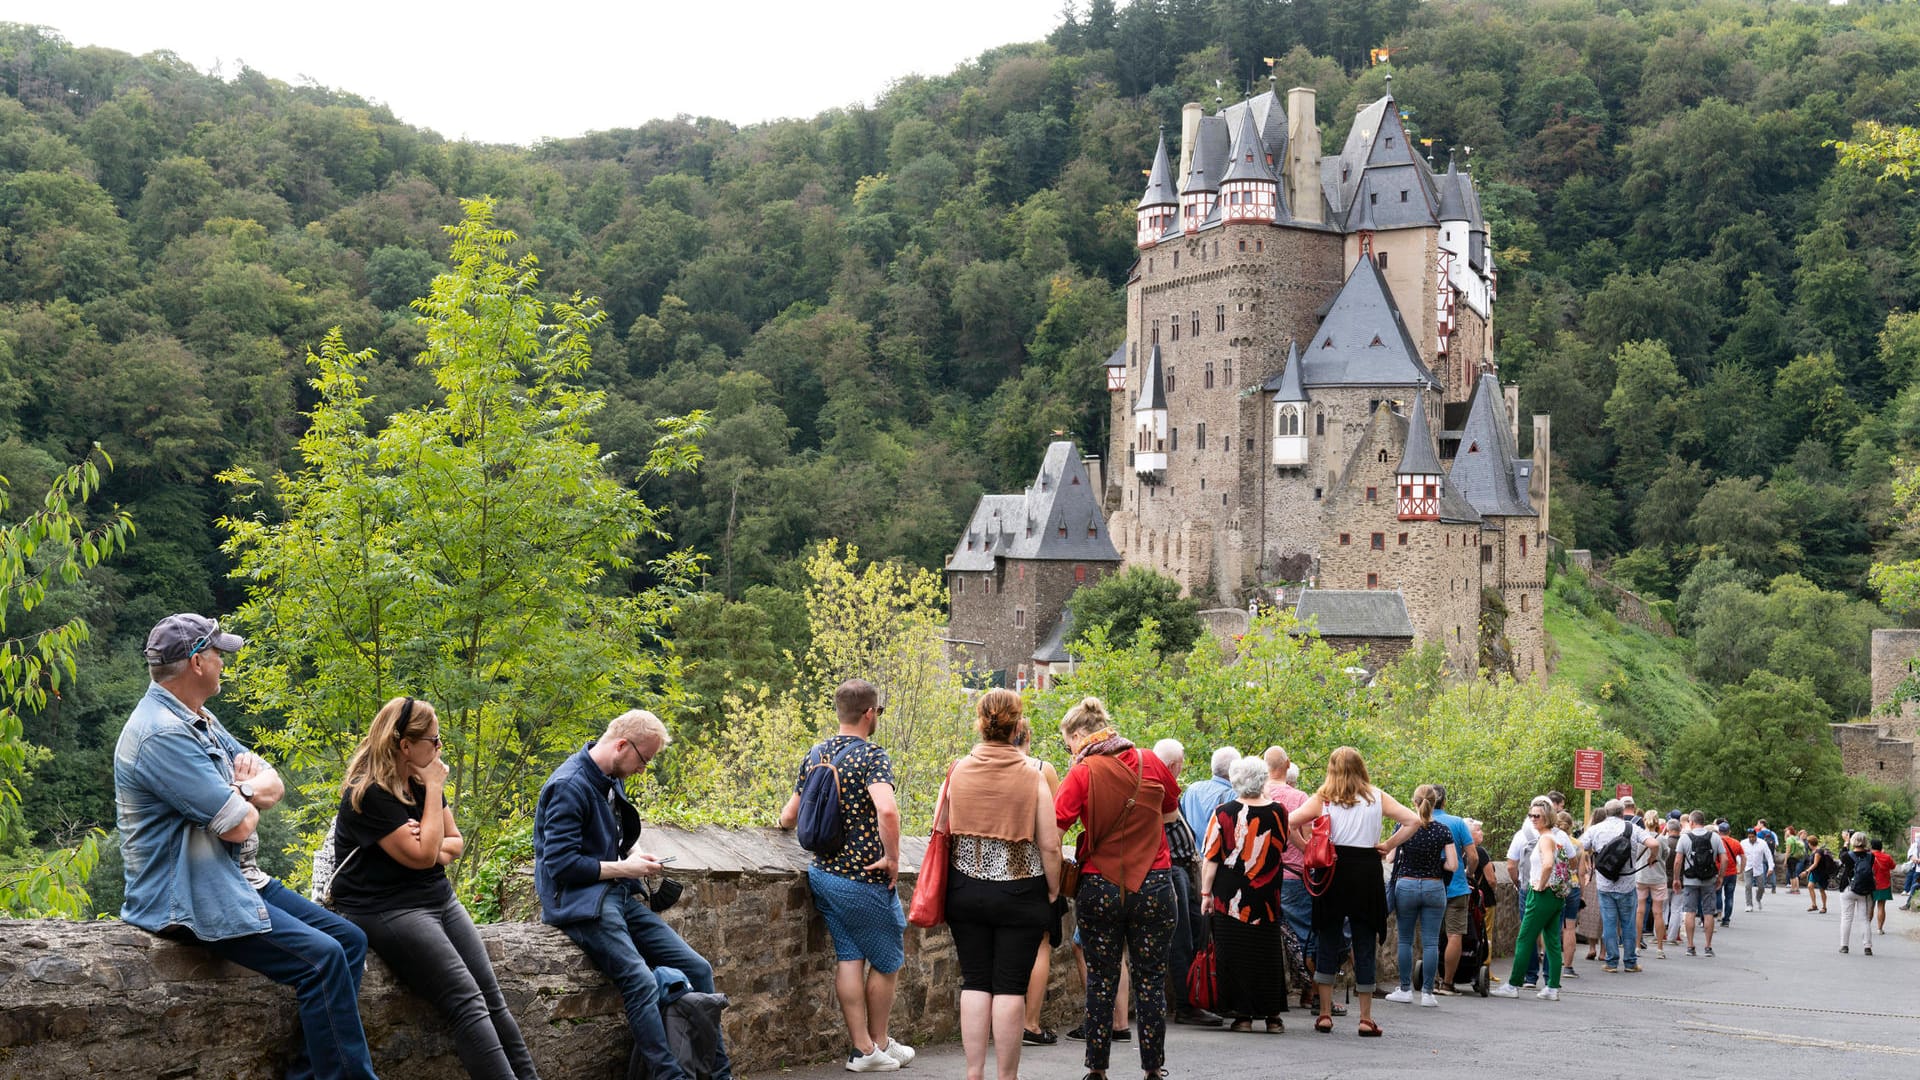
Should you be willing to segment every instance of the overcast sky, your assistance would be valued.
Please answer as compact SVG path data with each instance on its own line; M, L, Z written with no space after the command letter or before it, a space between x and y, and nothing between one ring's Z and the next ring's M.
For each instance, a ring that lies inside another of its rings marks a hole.
M451 137L523 144L689 113L746 124L874 100L892 80L908 74L938 75L994 46L1040 39L1060 20L1058 0L976 0L938 4L917 0L834 0L809 4L743 0L731 3L523 4L345 0L319 5L194 0L173 4L119 0L10 0L0 19L51 26L74 45L98 45L137 54L168 49L203 71L218 67L229 79L243 63L287 83L315 82L388 104L401 120Z

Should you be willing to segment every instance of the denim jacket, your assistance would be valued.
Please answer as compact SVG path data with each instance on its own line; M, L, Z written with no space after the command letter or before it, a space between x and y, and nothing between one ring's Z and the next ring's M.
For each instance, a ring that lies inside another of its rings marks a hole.
M603 773L587 752L594 744L590 742L555 769L539 794L534 827L535 881L545 923L558 926L599 918L600 906L610 888L632 889L627 880L600 880L600 863L618 860L639 837L639 814L626 799L621 785Z
M127 922L153 932L181 926L203 940L220 940L269 931L270 923L266 905L244 876L239 862L242 844L223 841L218 835L244 822L248 806L233 786L232 758L245 750L209 713L203 721L160 684L150 684L122 731L116 746L114 768L118 827L121 834L126 886L121 916Z

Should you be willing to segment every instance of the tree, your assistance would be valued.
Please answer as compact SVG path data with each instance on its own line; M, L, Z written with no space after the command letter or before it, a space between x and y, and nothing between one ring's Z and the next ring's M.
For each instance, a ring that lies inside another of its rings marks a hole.
M240 705L285 718L260 738L324 810L366 722L386 698L411 693L436 704L469 839L462 866L485 863L494 839L530 813L533 795L553 760L632 705L674 700L679 687L657 638L696 562L684 552L645 568L659 584L632 594L621 584L637 539L662 536L661 514L612 476L586 431L603 398L576 385L590 358L588 339L604 318L593 301L540 302L536 260L504 261L514 234L494 227L491 200L468 201L464 221L450 227L453 269L435 279L429 296L416 302L429 344L421 358L441 392L438 402L395 414L377 432L369 422L364 370L372 355L347 351L336 329L310 358L319 399L300 444L303 469L265 481L242 468L222 474L240 500L259 503L255 515L220 520L248 597L236 619L253 640L234 681ZM664 422L658 450L638 469L653 476L697 465L700 415Z
M1827 728L1831 712L1808 682L1763 671L1753 673L1722 699L1710 721L1698 722L1682 731L1672 746L1662 776L1662 786L1676 800L1737 821L1791 819L1822 831L1838 823L1839 813L1846 808L1847 783L1840 755Z
M1607 428L1611 430L1620 455L1615 473L1618 486L1629 492L1644 492L1663 469L1683 416L1687 387L1665 345L1658 341L1637 341L1622 345L1613 358L1618 373L1614 388L1604 407Z
M16 523L0 527L0 634L9 635L0 641L0 855L33 832L20 813L20 782L34 761L45 755L26 740L20 713L40 710L78 677L77 654L92 635L88 622L77 616L33 629L28 619L56 584L77 582L82 574L122 550L135 531L131 517L115 509L99 522L88 522L79 509L97 492L102 479L101 464L112 464L96 447L97 461L91 458L64 471L52 481L37 510ZM82 917L89 903L84 885L98 859L100 832L95 830L72 849L43 853L19 865L0 865L0 913L20 918L51 915ZM11 507L0 478L0 513Z
M1167 654L1180 654L1190 649L1203 632L1197 616L1199 605L1192 597L1181 597L1178 583L1150 568L1136 565L1074 591L1066 604L1074 619L1073 641L1083 641L1095 627L1104 628L1108 639L1116 648L1127 649L1149 619L1154 624L1156 640Z

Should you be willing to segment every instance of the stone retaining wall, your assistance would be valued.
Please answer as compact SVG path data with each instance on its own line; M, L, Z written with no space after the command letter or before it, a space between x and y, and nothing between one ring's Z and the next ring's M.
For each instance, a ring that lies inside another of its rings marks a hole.
M218 960L198 947L162 939L118 922L0 921L0 1076L56 1080L181 1080L192 1077L262 1080L282 1076L296 1039L293 994L254 973ZM676 858L671 872L687 889L668 919L714 964L719 988L733 1000L724 1022L737 1070L759 1075L787 1065L829 1060L844 1052L845 1037L832 987L833 948L805 887L805 854L776 830L649 829L647 847ZM618 996L565 937L550 927L522 920L481 927L502 988L547 1080L610 1080L623 1075L629 1044ZM362 1016L380 1074L416 1080L459 1080L464 1076L442 1021L372 957L361 996ZM948 931L908 929L894 1033L909 1044L957 1039L958 968ZM1082 995L1069 948L1057 952L1047 1021L1062 1031L1076 1023ZM1511 888L1503 883L1495 930L1499 954L1508 955L1516 926ZM924 840L908 839L901 894L908 899ZM1395 977L1392 933L1381 954L1381 981Z

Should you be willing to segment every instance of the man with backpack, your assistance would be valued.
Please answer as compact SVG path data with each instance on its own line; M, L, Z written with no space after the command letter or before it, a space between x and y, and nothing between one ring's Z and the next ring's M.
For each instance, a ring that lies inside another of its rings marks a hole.
M1695 810L1689 816L1691 827L1682 834L1675 850L1673 879L1681 884L1681 909L1684 914L1684 928L1687 945L1686 956L1696 956L1695 929L1697 921L1705 923L1705 957L1714 956L1712 944L1716 917L1719 907L1719 881L1720 863L1727 850L1716 830L1708 826L1704 811Z
M1635 917L1636 874L1648 859L1657 857L1659 839L1646 831L1636 819L1626 816L1623 801L1614 798L1604 805L1605 819L1587 830L1580 843L1592 855L1602 922L1603 971L1637 973L1642 970L1637 961L1638 929Z
M900 845L900 820L889 756L871 740L884 709L875 686L865 680L850 679L839 686L834 697L839 733L811 749L801 764L794 794L780 813L780 827L795 829L800 844L815 855L808 876L811 893L833 939L836 954L835 989L852 1047L845 1068L853 1072L895 1071L913 1060L916 1051L888 1036L888 1021L904 956L905 915L896 892Z

